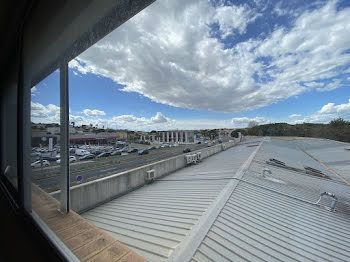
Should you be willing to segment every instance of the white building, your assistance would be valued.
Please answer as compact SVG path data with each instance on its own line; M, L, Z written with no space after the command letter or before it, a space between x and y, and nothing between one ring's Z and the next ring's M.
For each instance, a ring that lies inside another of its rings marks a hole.
M55 134L60 134L60 128L59 126L57 127L47 127L47 129L46 129L48 133ZM77 131L72 125L69 125L69 132L70 134L74 134L78 132Z
M154 136L155 141L162 143L194 143L195 139L194 131L190 130L170 130L168 131L161 131L157 133L158 134Z

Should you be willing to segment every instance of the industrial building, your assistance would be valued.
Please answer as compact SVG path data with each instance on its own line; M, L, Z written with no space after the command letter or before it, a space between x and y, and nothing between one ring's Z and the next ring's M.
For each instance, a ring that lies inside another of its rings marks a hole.
M210 158L202 163L177 171L142 188L83 213L84 217L126 245L149 261L348 261L350 257L350 237L347 233L350 229L350 177L349 152L344 153L344 147L349 144L317 139L293 140L289 141L269 138L246 141ZM330 171L308 154L320 153L320 149L326 153L316 155L343 172L339 177L334 170ZM303 168L307 166L312 167L325 174L326 178L316 174L307 174ZM268 164L269 159L277 159L284 164L276 165ZM297 147L303 147L308 153L304 152Z
M176 130L172 131L171 130L167 131L159 131L155 133L144 134L140 134L140 141L146 141L160 143L193 143L197 140L196 139L194 131L188 130Z
M114 1L78 0L74 1L6 1L2 4L0 20L2 25L1 72L0 120L1 124L0 141L1 174L0 179L1 238L1 257L2 261L179 261L350 261L350 157L349 144L322 139L300 139L254 138L243 141L232 141L155 162L148 162L143 166L70 187L69 144L69 99L68 62L153 2L153 0L136 1L122 0ZM32 183L32 172L30 160L32 132L30 115L31 105L31 88L59 68L60 98L60 154L59 191L49 194ZM160 132L159 142L191 143L193 136L190 131L174 131Z

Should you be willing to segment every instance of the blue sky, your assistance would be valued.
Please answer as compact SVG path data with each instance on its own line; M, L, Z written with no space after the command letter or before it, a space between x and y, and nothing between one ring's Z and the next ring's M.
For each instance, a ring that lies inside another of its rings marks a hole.
M165 1L159 0L86 51L70 63L70 119L78 124L92 123L100 126L138 130L169 129L225 128L246 127L251 120L261 124L272 122L327 122L337 117L342 117L350 120L350 1L217 1L209 3L201 1ZM59 122L59 73L55 71L32 89L32 121L37 122Z

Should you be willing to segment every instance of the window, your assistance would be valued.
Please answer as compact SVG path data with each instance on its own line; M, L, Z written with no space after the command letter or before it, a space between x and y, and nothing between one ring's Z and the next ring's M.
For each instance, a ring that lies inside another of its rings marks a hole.
M311 2L213 1L159 1L132 17L153 1L132 4L126 1L109 9L93 1L82 9L72 6L62 6L74 10L65 17L59 11L49 34L42 28L44 46L35 46L23 59L24 102L19 104L19 123L23 124L17 139L8 138L16 121L3 112L13 109L14 93L8 93L9 100L2 104L2 116L10 125L2 125L2 172L15 187L18 180L19 197L26 210L39 217L70 258L89 259L94 255L76 251L83 247L71 248L73 253L64 249L71 244L64 241L90 231L85 227L94 225L99 233L85 238L92 242L102 235L107 239L103 254L118 239L131 254L153 261L168 260L173 261L263 260L349 260L349 239L341 229L348 227L350 180L349 171L350 134L349 87L350 83L349 28L350 4L340 0ZM28 95L32 95L30 151L28 144ZM37 203L52 197L57 200L43 206ZM53 213L67 221L54 224ZM324 239L332 239L335 244L324 244ZM17 145L21 150L11 150L12 143ZM33 34L27 33L27 46ZM55 29L59 36L52 39ZM62 16L67 23L58 22ZM57 214L57 203L62 214ZM25 89L31 85L31 94ZM16 157L20 161L16 170Z

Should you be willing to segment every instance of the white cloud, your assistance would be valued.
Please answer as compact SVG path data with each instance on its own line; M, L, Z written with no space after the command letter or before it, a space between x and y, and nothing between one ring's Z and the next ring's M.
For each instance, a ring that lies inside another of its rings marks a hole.
M78 60L74 59L70 61L68 65L69 65L69 68L75 69L81 73L81 74L85 74L88 73L89 69L85 67L84 68L84 64L81 64ZM77 72L75 71L72 72L76 75L77 75Z
M233 5L234 6L221 6L217 8L214 16L214 20L218 22L221 34L222 34L223 39L232 34L237 30L240 35L246 32L247 25L252 22L256 20L256 18L261 14L257 14L246 5L237 6Z
M261 107L316 88L318 91L329 90L316 82L336 77L348 69L343 67L350 65L350 54L345 52L350 47L350 8L337 11L336 2L330 1L314 11L306 11L296 18L292 28L288 29L281 27L265 38L250 39L229 48L211 36L212 29L210 25L217 23L224 37L232 31L244 34L248 24L256 19L256 13L246 6L214 7L207 1L193 1L189 0L175 1L164 0L156 2L117 29L70 63L70 67L74 68L84 74L88 72L107 77L125 86L123 90L127 92L137 92L157 102L179 107L235 113Z
M322 88L324 85L324 83L320 82L316 82L312 81L304 84L305 85L308 87L316 88L318 90L322 90L321 86Z
M336 105L335 103L329 103L325 105L319 110L317 111L313 114L308 116L301 120L297 120L296 124L297 123L309 122L314 123L327 123L336 118L341 117L347 120L350 120L350 98L348 102L348 103Z
M86 116L90 116L95 117L97 116L106 115L104 111L98 110L96 109L92 110L88 109L84 109L83 112Z
M163 129L171 129L175 128L176 124L176 121L172 119L165 117L161 112L157 112L156 115L150 118L141 117L137 117L133 115L124 115L116 116L108 120L108 124L112 126L115 126L119 128L125 128L133 130L149 130L158 129L156 130Z
M39 103L31 102L31 117L33 121L44 120L42 121L48 123L53 122L57 123L59 121L60 111L60 107L57 106L52 104L45 106Z
M250 122L255 122L259 124L266 124L270 122L270 120L266 118L262 117L249 118L247 117L242 117L238 118L232 118L232 120L231 120L234 125L234 127L246 127L248 126Z
M302 115L300 114L292 114L287 117L291 119L295 118L298 118Z
M277 15L277 16L281 16L289 14L289 10L282 8L282 2L278 2L275 6L273 10L273 13Z
M162 113L158 112L157 112L156 116L151 118L151 122L154 123L164 123L169 121L164 117Z
M316 88L316 90L321 91L328 91L333 90L335 89L343 86L342 81L342 79L334 79L333 81L326 85L325 86L324 88Z
M31 96L34 97L36 96L37 89L36 86L33 86L31 89Z
M85 116L77 115L70 114L69 119L70 122L75 122L75 125L90 124L97 125L100 127L104 126L107 127L123 129L139 130L158 129L170 129L176 127L176 121L166 117L160 112L157 112L155 116L149 118L141 117L137 117L133 115L123 115L106 118L102 119L97 117L104 115L106 115L104 111L93 109L95 110L86 109L82 112L86 115ZM59 123L60 119L60 109L58 106L51 104L45 106L39 103L31 102L31 117L32 121L38 123Z
M121 115L102 119L95 116L83 116L70 114L69 119L70 122L75 122L75 125L78 126L83 124L88 125L92 124L94 126L109 128L119 129L140 130L146 131L157 130L165 130L184 129L188 130L201 129L228 128L233 128L246 127L251 121L255 121L260 124L269 123L268 119L262 117L248 118L246 117L223 120L209 119L172 119L165 116L159 111L155 115L149 118L143 117L137 117L133 115ZM38 123L59 123L60 120L59 107L51 104L47 106L37 103L32 103L32 121Z
M329 103L321 108L318 112L322 114L337 114L346 113L350 113L350 100L349 98L349 103L345 104L335 105L335 103Z

